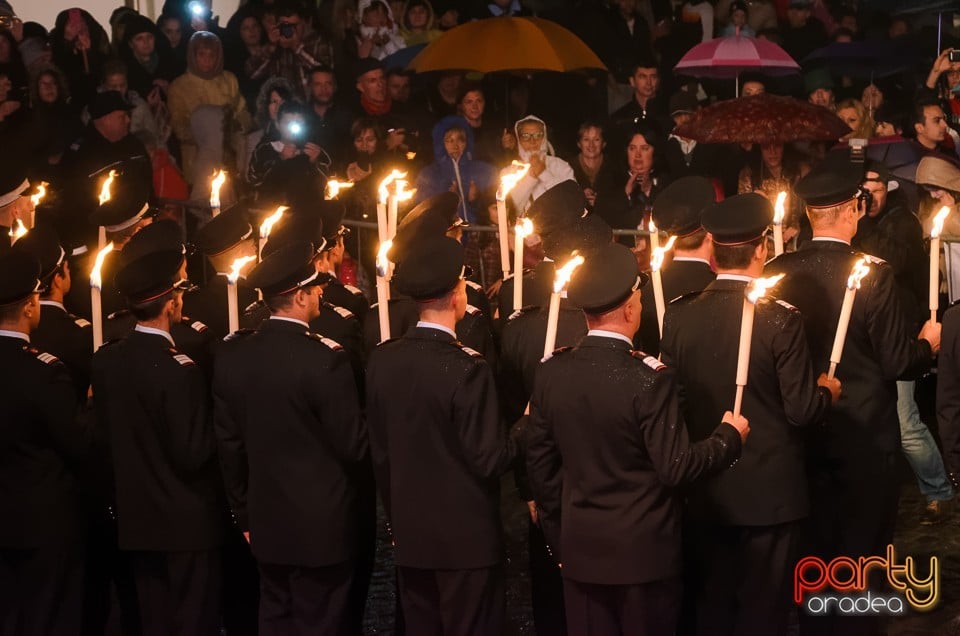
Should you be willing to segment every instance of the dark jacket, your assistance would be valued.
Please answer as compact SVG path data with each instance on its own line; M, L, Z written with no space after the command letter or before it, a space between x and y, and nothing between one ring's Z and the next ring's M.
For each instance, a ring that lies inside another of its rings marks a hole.
M4 415L0 419L0 505L5 521L0 527L0 548L34 548L63 542L64 537L79 532L81 515L76 476L80 465L90 451L91 437L88 430L75 420L76 395L68 370L56 357L41 351L19 338L0 336L0 361L6 378L0 385L0 398Z
M752 423L751 434L738 464L726 472L692 486L688 494L688 511L693 518L714 523L751 526L776 525L800 519L808 514L809 502L804 461L804 427L820 422L830 404L829 392L817 386L800 312L781 301L766 299L757 303L750 354L749 376L744 392L742 412ZM699 293L689 294L671 303L665 317L664 335L661 345L663 361L678 369L682 411L692 441L711 436L716 420L734 405L741 323L746 282L719 278Z
M661 275L664 293L665 309L674 298L702 290L715 280L716 276L708 263L695 260L680 260L674 259L663 267ZM660 334L652 278L641 290L642 311L641 326L634 338L635 346L655 356L660 353Z
M217 438L228 496L240 529L250 531L252 553L260 562L314 567L345 562L355 554L355 527L356 487L351 473L368 452L350 360L340 345L288 320L268 319L254 333L242 332L225 344L217 360L214 382Z
M944 464L950 473L960 473L960 309L955 305L944 313L942 320L941 347L938 358L936 392L936 409L938 428L942 442Z
M37 348L57 356L66 366L73 380L79 405L85 403L90 382L90 365L93 352L93 347L91 323L82 318L67 313L63 307L46 301L42 301L40 323L31 335L31 339Z
M873 264L857 293L841 360L835 375L843 384L843 394L827 416L827 424L812 437L810 450L815 457L841 459L857 453L861 456L898 452L900 448L900 432L896 406L897 400L896 379L916 379L929 369L933 361L929 343L908 333L897 293L892 268L885 264ZM777 289L777 296L801 309L815 372L826 372L847 281L853 265L862 255L842 242L814 240L805 243L799 251L782 255L768 264L764 275L787 274Z
M532 398L526 456L531 488L541 512L546 538L559 553L564 578L587 583L610 585L637 584L679 576L681 567L680 504L671 487L725 469L740 455L740 436L731 425L720 424L709 439L693 445L689 441L678 406L674 372L642 352L633 351L627 342L612 338L587 335L573 350L557 352L539 369Z
M500 476L509 468L519 451L501 423L493 373L483 357L457 343L449 333L430 328L414 328L401 338L383 343L371 355L367 371L367 414L371 452L378 486L392 525L395 544L394 558L397 566L430 569L469 569L491 567L503 561L503 545L500 518Z
M222 487L218 468L207 386L199 367L160 335L134 331L121 340L107 343L94 354L92 369L92 381L98 422L110 444L115 483L116 505L120 548L124 550L185 551L209 550L219 546L222 538Z

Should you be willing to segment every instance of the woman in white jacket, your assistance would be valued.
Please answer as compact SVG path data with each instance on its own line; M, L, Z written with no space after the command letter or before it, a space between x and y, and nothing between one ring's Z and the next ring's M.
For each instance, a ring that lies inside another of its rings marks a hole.
M518 213L526 211L532 201L558 183L575 178L571 166L565 161L552 155L552 149L546 136L546 126L543 120L531 115L516 122L515 127L520 161L531 164L528 172L515 186L510 192L510 196ZM501 171L501 175L513 169L509 167Z

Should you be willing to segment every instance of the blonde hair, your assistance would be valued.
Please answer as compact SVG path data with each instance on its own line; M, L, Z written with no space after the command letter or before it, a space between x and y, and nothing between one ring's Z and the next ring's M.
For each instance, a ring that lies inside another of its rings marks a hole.
M867 139L873 137L875 133L875 124L872 116L860 100L853 98L847 98L838 103L835 112L839 114L842 109L848 108L856 111L860 119L860 126L848 137L853 138L863 138Z

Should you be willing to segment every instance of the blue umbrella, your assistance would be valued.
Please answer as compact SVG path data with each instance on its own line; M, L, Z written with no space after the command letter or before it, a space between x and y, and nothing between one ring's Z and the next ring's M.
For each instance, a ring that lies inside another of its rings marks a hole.
M914 51L890 42L862 41L860 42L835 42L815 50L801 62L804 67L828 66L832 74L868 78L889 76L912 67L918 59Z
M406 47L386 57L382 61L385 69L390 70L395 68L400 69L406 68L416 55L422 51L426 47L426 43Z

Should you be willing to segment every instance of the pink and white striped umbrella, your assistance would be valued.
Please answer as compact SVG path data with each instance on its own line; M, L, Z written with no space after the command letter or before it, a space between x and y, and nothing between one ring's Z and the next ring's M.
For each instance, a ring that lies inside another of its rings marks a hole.
M785 75L799 72L800 66L781 47L765 39L756 39L737 35L723 38L718 38L699 44L688 51L674 68L679 73L695 77L714 78L736 78L741 72L752 71L772 75Z

